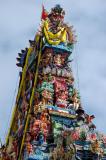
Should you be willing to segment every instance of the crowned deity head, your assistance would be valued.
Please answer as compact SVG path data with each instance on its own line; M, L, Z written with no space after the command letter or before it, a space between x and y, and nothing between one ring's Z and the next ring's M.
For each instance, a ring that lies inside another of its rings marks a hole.
M57 25L61 24L62 23L64 19L65 11L64 12L63 7L62 9L60 5L56 5L53 9L52 7L50 14L48 16L50 20L52 23L52 24Z

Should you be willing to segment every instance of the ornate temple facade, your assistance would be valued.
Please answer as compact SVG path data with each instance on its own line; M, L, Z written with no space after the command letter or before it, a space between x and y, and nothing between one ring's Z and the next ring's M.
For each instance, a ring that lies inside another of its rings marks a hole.
M65 11L60 5L56 5L49 13L43 8L41 25L38 31L35 36L34 40L29 40L30 47L23 50L18 55L17 62L17 66L21 68L20 75L19 87L15 105L8 134L6 141L6 144L1 146L0 153L0 160L106 160L106 136L99 133L96 129L96 127L92 121L95 118L94 115L88 115L84 110L81 104L80 95L74 84L74 78L71 66L70 67L71 59L71 55L76 41L76 37L73 31L73 26L68 26L64 21Z

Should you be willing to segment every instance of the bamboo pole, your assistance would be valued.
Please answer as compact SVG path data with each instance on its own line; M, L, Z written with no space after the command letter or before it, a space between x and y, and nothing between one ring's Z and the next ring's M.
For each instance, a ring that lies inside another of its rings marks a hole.
M23 136L21 145L20 150L19 156L18 160L22 160L22 152L24 144L26 133L27 131L30 118L30 113L33 101L35 91L36 83L37 83L38 71L40 60L41 56L42 44L42 40L40 43L40 51L38 53L38 61L37 65L36 70L34 81L34 84L32 92L30 101L30 105L27 117L25 127Z
M12 127L14 123L15 114L17 109L17 103L21 94L21 93L23 86L26 75L27 67L28 63L28 59L33 50L33 48L29 48L28 51L26 59L25 65L23 69L22 79L21 82L20 87L18 91L18 93L16 99L16 103L13 111L12 116L10 123L10 126L6 140L6 145L8 145L9 138Z

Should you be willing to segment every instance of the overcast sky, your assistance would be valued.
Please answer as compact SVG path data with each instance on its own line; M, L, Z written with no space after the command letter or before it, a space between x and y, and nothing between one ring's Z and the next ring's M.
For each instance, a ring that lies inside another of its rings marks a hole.
M76 31L78 41L76 45L73 53L74 61L72 65L75 78L76 76L76 85L79 89L83 106L86 112L90 114L94 114L96 117L94 121L98 129L106 134L106 126L105 128L106 120L106 59L106 0L17 0L0 0L0 136L3 142L7 133L11 116L12 109L14 105L18 83L18 77L19 70L16 66L16 61L17 53L29 45L28 42L29 39L33 39L40 22L41 11L42 3L43 2L46 9L48 10L56 4L61 4L66 11L66 16L65 21L73 25Z

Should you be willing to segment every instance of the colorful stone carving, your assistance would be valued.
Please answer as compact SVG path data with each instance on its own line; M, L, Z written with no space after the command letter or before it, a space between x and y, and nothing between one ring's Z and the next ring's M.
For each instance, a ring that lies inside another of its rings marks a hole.
M106 137L95 130L96 127L93 123L94 115L87 115L82 107L79 93L74 85L74 80L72 71L69 63L71 63L72 59L71 55L75 41L75 37L71 27L64 23L64 17L65 13L63 9L60 5L56 5L55 7L51 9L50 13L47 13L43 7L42 19L42 23L39 30L36 35L33 41L30 40L30 48L28 49L22 50L22 53L19 53L19 57L17 60L20 62L17 65L22 68L19 85L19 89L16 101L16 106L12 122L7 140L6 146L2 146L0 156L1 160L73 160L93 160L106 159Z

